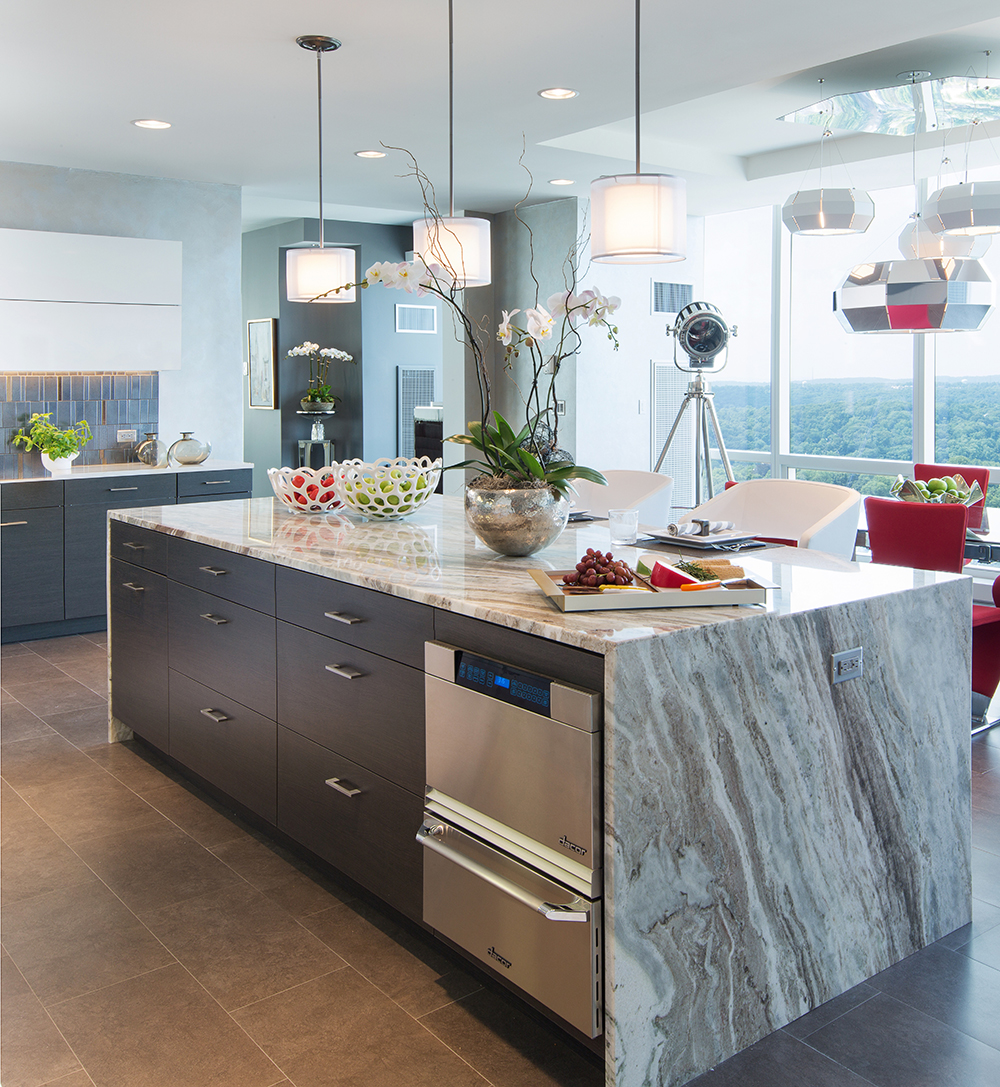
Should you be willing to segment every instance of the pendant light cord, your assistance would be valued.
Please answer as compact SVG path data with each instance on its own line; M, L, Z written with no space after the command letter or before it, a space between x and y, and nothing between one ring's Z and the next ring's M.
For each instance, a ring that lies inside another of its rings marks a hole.
M635 7L635 171L636 175L641 174L640 141L640 8L641 0L636 0Z
M324 246L323 188L323 137L322 114L322 80L321 67L322 49L317 49L317 106L318 128L318 175L319 231L319 246L322 250Z
M454 196L454 33L453 0L449 0L448 5L449 31L449 173L449 217L455 217Z

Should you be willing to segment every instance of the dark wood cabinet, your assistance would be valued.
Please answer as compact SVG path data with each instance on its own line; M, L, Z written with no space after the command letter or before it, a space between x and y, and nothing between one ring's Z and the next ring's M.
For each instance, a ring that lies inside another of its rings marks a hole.
M273 564L178 537L171 537L168 542L168 574L171 579L272 616L275 611L275 568Z
M0 621L5 628L63 620L64 613L63 554L63 522L61 506L42 508L4 508L0 521Z
M274 721L248 708L241 703L171 669L169 683L170 705L170 756L273 825L276 813L276 725Z
M112 558L110 565L111 636L110 641L111 658L114 662L114 677L111 690L112 714L123 723L163 751L169 751L167 613L167 580L161 574ZM136 533L144 530L131 529L132 542L137 541ZM112 539L116 536L117 521L113 526ZM149 548L155 548L155 540L149 540ZM146 532L145 537L156 537L156 533Z
M280 726L278 730L278 779L277 827L410 918L420 920L422 912L422 856L415 835L422 822L423 799L333 751Z
M204 501L250 498L252 487L252 470L247 468L224 470L189 472L179 472L177 476L177 504Z

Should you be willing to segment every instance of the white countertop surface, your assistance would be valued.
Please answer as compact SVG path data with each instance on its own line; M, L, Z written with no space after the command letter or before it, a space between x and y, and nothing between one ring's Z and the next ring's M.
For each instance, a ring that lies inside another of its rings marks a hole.
M466 526L462 499L435 495L415 514L396 522L368 522L355 515L333 514L307 515L290 512L277 499L257 499L113 511L110 517L276 563L374 589L600 653L621 641L652 638L688 628L754 618L767 613L789 615L920 588L963 576L849 562L824 553L793 548L777 548L734 556L732 560L778 584L765 605L678 608L562 614L546 599L526 571L531 568L564 569L573 567L587 547L608 550L608 530L605 523L571 524L555 544L527 558L502 557L483 546ZM616 547L616 553L633 564L643 551L654 551L673 561L680 552L675 546Z
M253 463L209 459L197 465L171 465L167 467L150 467L138 462L132 462L120 464L88 465L73 467L69 473L52 474L47 472L40 476L0 480L0 484L6 485L54 479L61 480L104 478L111 478L125 474L174 474L190 472L221 471L253 468Z

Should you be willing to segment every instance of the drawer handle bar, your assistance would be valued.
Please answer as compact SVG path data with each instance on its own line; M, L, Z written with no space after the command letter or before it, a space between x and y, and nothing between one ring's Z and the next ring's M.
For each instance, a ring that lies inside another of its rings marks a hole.
M198 569L214 576L219 576L227 574L229 571L225 569L208 566L202 566Z
M222 625L227 624L230 620L208 613L203 613L199 616L217 625Z
M124 543L124 547L134 551L138 551L146 549L146 545L140 544L133 542L128 541Z
M324 616L347 625L353 625L365 621L359 617L333 611L324 612Z
M122 583L125 588L131 591L136 593L140 593L145 591L145 587L143 586L136 585L132 582L125 582L127 583Z
M444 828L439 825L429 827L425 824L417 833L416 839L421 845L438 853L450 861L493 886L498 890L542 915L548 921L587 922L590 918L590 911L585 908L576 908L577 903L582 907L587 904L581 898L571 906L555 905L544 901L524 888L487 867L455 850L440 840Z
M346 782L342 782L341 778L334 777L326 779L325 784L342 794L350 798L362 793L361 789L353 786Z
M205 708L200 710L201 714L211 719L217 723L221 723L230 719L229 717L220 711L210 708Z
M350 666L336 665L326 665L325 670L347 679L363 678L366 674Z
M135 491L139 489L138 486L133 486L129 487L112 487L108 488L109 492L131 491Z
M203 485L213 485L228 484L232 482L227 479L225 479L227 480L201 481Z
M12 527L20 525L26 525L30 522L26 521L15 521L13 522L6 522L0 523L0 527Z

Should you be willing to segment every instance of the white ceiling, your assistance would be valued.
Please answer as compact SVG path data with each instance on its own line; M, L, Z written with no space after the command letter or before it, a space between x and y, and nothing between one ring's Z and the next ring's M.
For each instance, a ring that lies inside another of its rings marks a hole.
M419 194L398 151L381 160L358 160L352 152L384 143L411 150L437 186L439 205L447 204L447 0L374 0L336 5L315 0L173 0L144 6L131 0L11 0L5 8L0 46L0 159L241 185L247 226L316 213L315 58L293 43L298 34L323 33L342 39L343 49L324 58L325 174L328 216L404 222L419 209ZM643 168L686 175L692 214L782 200L815 160L818 129L775 121L778 115L836 93L894 84L898 73L921 68L938 75L987 74L986 48L994 51L990 73L1000 75L1000 27L995 0L843 0L837 5L804 4L801 0L708 0L698 7L675 0L643 0ZM530 202L586 193L592 177L634 169L633 5L630 0L456 0L456 204L485 212L508 208L525 193L527 176L517 163L522 151L534 179ZM850 183L871 187L910 181L913 146L907 138L847 134L837 143L850 166ZM981 126L972 145L971 166L997 164L1000 127ZM921 164L932 174L941 158L941 136L922 141ZM580 91L571 102L544 101L535 92L557 84ZM141 116L167 119L174 127L163 132L139 130L128 122ZM952 133L948 149L953 162L965 162L965 134ZM550 188L549 178L574 178L573 187Z

